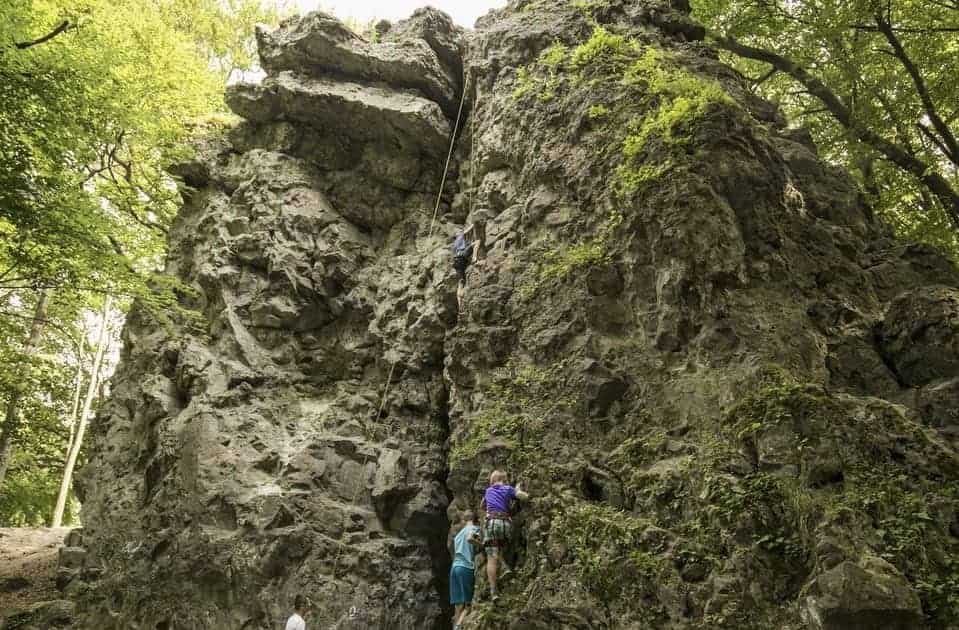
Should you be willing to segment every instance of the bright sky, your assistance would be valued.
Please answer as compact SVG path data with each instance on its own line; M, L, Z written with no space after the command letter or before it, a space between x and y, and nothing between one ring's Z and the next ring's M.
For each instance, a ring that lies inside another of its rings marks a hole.
M429 5L446 12L460 25L472 28L476 19L492 9L506 6L507 0L335 0L293 0L293 4L298 7L301 12L305 13L319 8L342 18L350 16L364 22L374 19L386 19L394 21L408 17L416 8Z

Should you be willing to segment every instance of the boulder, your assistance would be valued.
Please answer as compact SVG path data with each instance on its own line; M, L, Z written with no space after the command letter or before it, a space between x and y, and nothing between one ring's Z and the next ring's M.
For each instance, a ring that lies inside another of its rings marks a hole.
M906 579L889 562L873 556L867 556L857 563L847 560L818 576L809 587L802 610L803 616L809 627L818 630L913 630L923 627L924 621L919 598Z
M261 27L256 30L259 54L264 68L271 76L286 71L292 71L322 77L333 77L361 83L382 83L395 88L415 90L425 97L439 104L448 116L455 117L459 106L458 78L444 65L426 40L418 37L405 37L381 43L371 43L356 34L337 19L321 12L313 12L301 17L297 16L287 19L276 29L271 31Z
M237 114L253 122L292 121L331 131L354 139L383 142L389 146L396 146L412 157L420 153L438 156L446 150L450 129L449 123L436 103L415 94L390 90L385 88L323 78L314 78L285 71L258 84L239 83L228 88L226 98L228 106Z
M410 17L391 25L383 32L382 42L394 42L420 38L426 41L437 55L450 73L458 79L463 74L463 57L466 37L463 29L455 25L449 15L432 7L427 6L416 9Z
M959 376L959 288L941 286L920 288L903 293L890 304L879 330L880 341L883 352L905 386L920 386L935 380Z

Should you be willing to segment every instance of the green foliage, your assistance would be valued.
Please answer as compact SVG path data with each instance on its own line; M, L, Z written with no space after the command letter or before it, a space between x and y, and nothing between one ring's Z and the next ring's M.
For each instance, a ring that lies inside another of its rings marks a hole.
M558 42L542 52L536 62L518 72L513 95L518 100L532 95L543 101L554 99L565 78L574 86L588 82L592 87L605 86L617 95L617 105L599 104L591 105L586 114L590 120L604 119L611 128L628 130L619 147L622 157L615 184L618 193L627 196L641 191L687 161L686 147L696 127L721 108L736 109L735 102L716 81L700 77L684 69L678 61L659 48L640 45L638 41L596 25L588 39L571 49ZM585 250L574 253L587 258L591 253Z
M600 119L605 117L610 114L610 109L605 105L601 104L597 104L590 107L586 115L592 120Z
M491 438L503 440L512 453L510 466L516 471L535 457L554 413L572 408L577 402L565 392L568 364L564 361L545 368L532 365L509 364L495 371L491 382L483 391L483 405L470 424L469 431L466 435L454 438L449 457L450 465L454 468L475 457Z
M761 385L742 398L727 414L726 418L739 440L752 439L773 427L788 422L800 422L807 419L822 420L828 418L842 419L843 411L836 402L822 395L821 391L796 381L784 372L764 374Z
M943 138L959 134L959 117L955 116L955 104L959 99L959 86L952 76L959 57L959 13L953 3L905 1L882 5L865 1L823 0L815 2L757 2L745 0L693 0L694 15L716 34L786 57L821 81L850 111L850 125L869 130L921 159L959 191L959 156L948 157L943 148ZM910 173L882 157L874 148L858 140L811 94L785 73L769 73L770 65L726 52L724 59L747 76L754 91L780 105L790 122L809 128L824 158L850 170L859 181L879 213L903 236L943 247L955 257L959 254L959 239L939 200ZM885 19L894 25L894 34L928 94L931 107L945 121L946 135L935 129L914 78L877 25Z
M624 218L619 212L613 212L593 237L581 243L570 245L561 245L542 251L542 260L526 278L519 288L518 295L523 299L529 299L543 286L573 277L594 266L600 266L611 263L613 253L610 247L616 231L623 223Z
M571 68L577 71L581 71L588 68L592 71L599 71L616 72L622 69L632 56L638 52L639 48L638 43L621 35L611 33L603 27L597 25L589 39L572 50L569 62Z
M539 100L545 102L555 97L555 90L559 85L561 78L560 73L568 53L566 46L560 42L555 43L542 52L536 62L529 67L521 68L517 71L516 85L512 94L513 98L518 100L530 95L534 96Z
M180 205L179 189L164 169L190 156L192 136L206 134L222 123L222 91L230 72L249 68L254 61L253 24L277 20L277 8L264 0L134 0L118 3L105 0L13 0L0 7L0 344L0 415L17 396L21 428L13 434L17 451L0 495L0 523L35 523L52 509L51 495L65 455L79 338L85 336L84 321L99 308L104 293L115 294L126 307L135 298L154 312L177 310L189 291L174 279L157 273L165 255L166 233ZM36 353L24 349L39 291L45 291L50 301Z
M40 436L36 440L28 436L21 439L26 447L18 450L4 484L4 491L0 495L0 527L41 527L49 524L53 505L55 504L63 470L63 462L55 457L62 454L60 444L61 440ZM68 502L64 517L64 524L77 523L79 504L74 500Z
M573 0L572 6L584 14L588 18L593 19L593 14L596 9L607 8L609 5L609 0Z
M539 270L538 274L540 282L563 279L586 268L611 262L610 243L616 231L623 223L623 215L613 212L596 235L588 241L575 245L562 247L546 252L544 256L545 263Z
M671 573L665 560L656 554L664 549L649 549L642 538L649 522L606 505L581 503L570 506L554 521L552 528L561 543L567 547L572 558L568 568L585 588L604 604L627 601L637 606L633 613L642 613L644 622L652 622L659 618L663 611L643 600L651 597Z
M936 482L917 478L911 471L887 464L882 466L858 466L849 475L847 491L828 506L829 512L839 518L852 514L863 514L868 516L881 543L878 554L899 568L916 587L931 627L950 627L959 622L959 565L954 556L959 549L942 519L951 510L959 509L959 488L942 486Z
M761 372L754 387L725 415L714 440L703 440L709 449L693 464L689 479L698 480L686 493L705 502L695 510L695 517L682 524L687 533L720 558L737 544L737 533L743 523L749 523L753 544L773 557L785 559L792 570L807 566L814 556L818 530L832 522L843 523L843 529L865 528L872 531L869 553L876 553L896 566L917 588L931 627L949 627L959 619L959 571L951 559L958 548L948 531L948 519L959 506L959 489L888 453L887 438L894 435L906 452L925 453L928 439L920 427L889 405L850 412L841 401L818 386L800 382L781 370ZM739 478L724 472L724 467L738 452L754 450L766 434L790 436L795 462L803 462L817 446L844 463L841 485L820 488L808 486L802 477L756 471Z
M628 66L623 79L624 85L641 91L653 110L640 118L629 123L629 132L622 144L623 162L618 171L620 193L626 195L636 193L675 168L682 160L694 126L704 119L719 106L734 107L735 103L719 84L714 81L698 77L681 68L662 51L648 47L641 56ZM653 161L642 159L657 147L667 154Z

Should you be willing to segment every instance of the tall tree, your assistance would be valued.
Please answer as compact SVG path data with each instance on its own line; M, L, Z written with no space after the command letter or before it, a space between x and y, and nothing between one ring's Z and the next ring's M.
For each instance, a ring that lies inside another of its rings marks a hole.
M9 0L0 4L0 413L17 406L18 432L6 441L22 445L4 463L9 469L0 492L0 524L32 524L50 514L70 438L71 387L81 366L71 360L86 314L98 309L106 293L125 306L135 298L152 308L178 308L177 287L158 272L165 253L166 233L179 205L179 189L164 169L190 155L193 137L227 121L221 96L230 68L246 69L253 63L252 24L278 20L277 3L268 0ZM40 344L30 361L22 352L38 291L51 295Z
M2 485L12 456L16 438L22 421L20 403L23 396L23 385L21 384L9 395L5 409L3 423L0 427L0 485ZM48 296L45 291L41 291L37 300L29 334L23 345L22 358L28 363L40 341L40 338L46 318Z
M959 4L937 0L815 0L803 3L790 0L694 0L695 13L707 24L712 39L764 95L780 102L789 118L810 127L826 157L854 171L881 214L904 235L937 244L959 255L959 84L953 78L959 63Z
M78 427L69 447L64 471L52 520L52 527L61 527L64 510L72 481L72 476L83 441L93 403L99 389L102 362L108 341L108 322L111 312L112 299L108 295L104 301L101 317L100 328L86 395L78 417Z

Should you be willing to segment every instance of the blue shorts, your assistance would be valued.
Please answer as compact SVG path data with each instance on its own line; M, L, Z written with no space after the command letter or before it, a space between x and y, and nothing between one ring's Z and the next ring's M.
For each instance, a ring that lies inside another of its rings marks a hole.
M450 603L454 605L468 605L472 603L474 590L474 570L463 566L452 566L450 573Z

